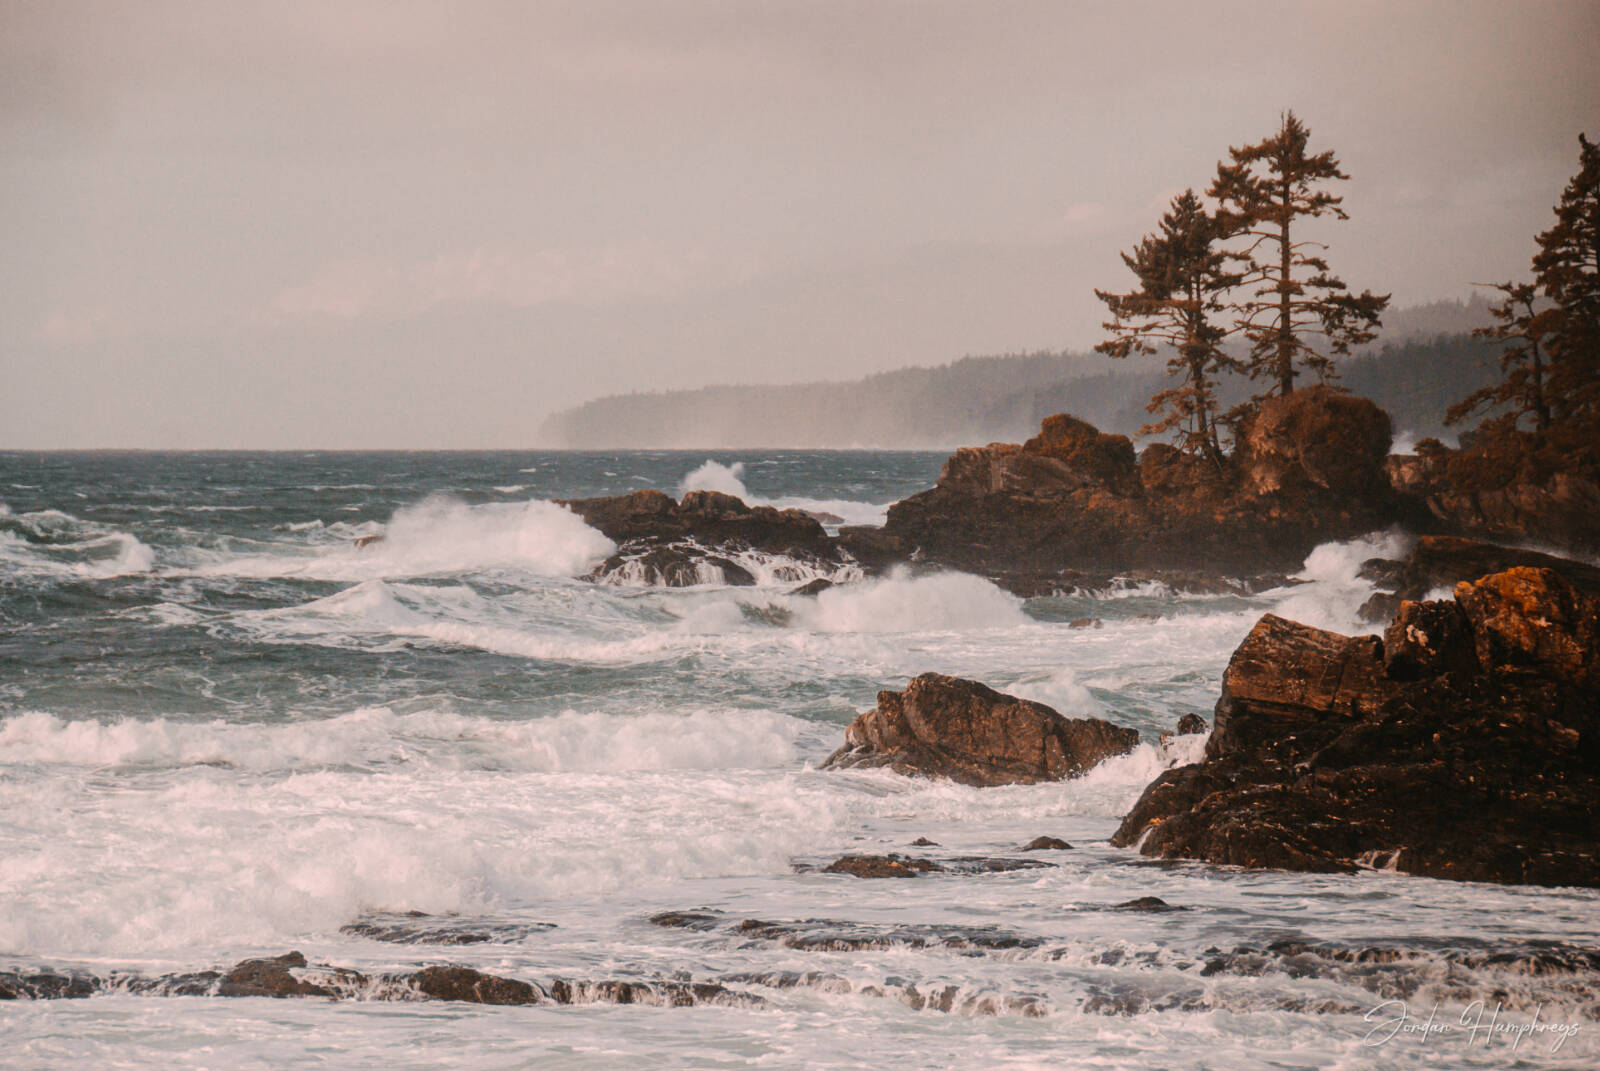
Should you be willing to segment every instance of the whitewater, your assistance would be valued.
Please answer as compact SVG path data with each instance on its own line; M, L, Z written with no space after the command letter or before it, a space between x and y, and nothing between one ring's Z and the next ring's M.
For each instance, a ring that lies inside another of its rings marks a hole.
M1023 600L974 575L913 570L873 578L845 565L815 597L793 592L816 568L753 554L740 557L757 585L666 588L583 576L617 548L554 500L634 491L710 489L816 513L827 526L882 523L888 504L933 484L942 454L871 452L0 454L0 973L51 970L106 978L205 970L297 949L310 961L377 974L451 963L548 986L553 979L720 983L751 1001L681 1007L606 1003L504 1007L395 1000L150 996L122 986L80 1000L0 1001L1 1067L760 1067L1427 1068L1574 1067L1600 1064L1600 976L1530 968L1540 950L1595 950L1600 934L1596 892L1442 882L1387 873L1307 875L1150 860L1106 844L1119 819L1163 768L1197 759L1205 737L1161 738L1187 712L1210 718L1228 656L1264 611L1351 633L1371 586L1356 575L1363 559L1404 551L1398 532L1316 549L1293 584L1259 594L1183 595L1147 579ZM875 694L929 670L969 678L1058 709L1138 728L1145 743L1072 782L982 789L890 773L818 769ZM819 872L834 857L863 852L1037 859L1051 867L878 882ZM1564 1033L1468 1030L1474 1003L1509 1024L1561 1024ZM1066 839L1069 851L1018 852L1041 834ZM1150 914L1118 907L1145 896L1181 909ZM1400 1029L1431 1014L1451 1030Z

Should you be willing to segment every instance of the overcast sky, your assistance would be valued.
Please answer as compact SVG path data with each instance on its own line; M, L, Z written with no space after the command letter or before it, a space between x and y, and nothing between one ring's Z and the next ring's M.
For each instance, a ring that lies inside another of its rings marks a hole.
M1228 147L1262 139L1291 107L1353 177L1342 186L1351 220L1328 231L1332 265L1356 290L1392 291L1397 305L1468 296L1471 282L1525 277L1533 239L1577 164L1577 132L1600 133L1600 3L1072 3L696 0L625 3L0 2L0 447L471 447L531 445L544 414L601 394L717 383L837 379L975 354L1092 346L1102 318L1091 289L1130 285L1120 259L1185 186L1205 187Z

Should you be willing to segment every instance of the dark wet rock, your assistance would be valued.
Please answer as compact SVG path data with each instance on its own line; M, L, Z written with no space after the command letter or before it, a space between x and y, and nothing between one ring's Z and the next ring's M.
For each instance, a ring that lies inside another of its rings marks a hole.
M946 868L926 858L912 858L891 854L887 855L845 855L824 868L822 872L836 874L849 874L859 878L912 878L924 873L941 871Z
M788 594L800 596L814 596L835 586L833 581L819 577L791 589Z
M246 960L236 965L221 978L217 991L220 996L261 996L277 998L311 996L331 997L336 994L331 990L294 976L291 969L308 967L305 957L300 952L290 952L278 957Z
M845 523L845 518L831 512L819 510L806 510L804 514L821 524L827 526L837 527Z
M1600 595L1600 567L1536 551L1510 547L1454 536L1433 535L1420 537L1406 557L1370 577L1386 589L1375 595L1361 611L1363 619L1374 622L1388 621L1397 613L1402 602L1424 600L1434 592L1451 590L1458 584L1517 567L1545 568L1556 572L1570 585L1591 595Z
M600 1003L665 1007L688 1007L702 1005L717 1005L748 1008L766 1007L767 1002L759 996L731 989L719 983L652 980L648 981L615 979L589 981L557 979L551 986L550 998L561 1005Z
M32 971L0 971L0 1000L80 999L89 997L104 987L104 983L97 977L79 972L62 973L48 970Z
M736 497L708 490L685 493L680 503L658 490L641 490L624 496L569 500L560 502L619 545L642 539L670 542L691 540L703 546L742 546L774 553L833 553L833 544L819 522L796 509L779 510L768 506L749 506Z
M1193 735L1205 733L1208 729L1206 722L1200 715L1191 712L1182 716L1177 723L1176 730L1177 735Z
M1436 531L1501 542L1530 543L1589 555L1600 542L1600 423L1575 419L1554 425L1542 435L1514 432L1480 436L1457 452L1433 442L1418 443L1418 453L1388 458L1387 473L1392 486L1418 504Z
M1549 885L1600 886L1600 853L1593 834L1600 792L1600 598L1582 591L1551 569L1518 567L1457 586L1454 603L1406 604L1384 638L1340 636L1267 615L1229 661L1204 762L1168 771L1151 784L1111 840L1155 856L1312 871L1347 871L1369 865L1440 878Z
M669 544L635 544L607 559L587 575L586 579L679 588L707 584L724 584L732 586L750 586L756 583L754 575L731 559L692 542L677 542Z
M943 862L943 869L956 873L999 873L1046 868L1055 868L1057 864L1039 860L998 857L965 856L948 859Z
M760 940L803 951L860 951L896 948L922 949L937 948L967 951L1000 951L1040 948L1043 939L992 926L967 926L940 924L908 924L860 923L829 919L814 919L785 921L745 919L725 927L729 933L742 938Z
M356 537L353 541L354 548L361 549L384 541L385 537L382 533Z
M540 1003L547 997L539 988L527 982L485 974L474 969L462 966L432 966L406 976L406 980L421 994L430 999L492 1005L523 1005Z
M912 846L924 847L939 846L937 842L935 842L924 836L920 836L911 842Z
M1073 848L1071 844L1059 838L1045 835L1041 835L1019 849L1026 852L1049 850L1069 850Z
M700 931L715 929L720 923L721 916L704 912L690 912L670 911L653 915L649 920L652 924L668 928L679 928Z
M449 946L519 941L537 933L554 929L553 924L505 922L432 915L421 912L374 913L339 928L341 933L395 944L424 944Z
M1067 719L1045 705L1002 694L979 683L931 673L914 678L903 692L880 691L877 708L858 717L847 730L845 744L822 764L826 767L886 766L902 773L941 777L979 786L1050 781L1081 775L1105 759L1131 750L1138 742L1138 732L1098 719Z
M1074 629L1102 628L1105 624L1101 619L1093 617L1079 617L1068 622L1068 627Z
M1052 417L1028 443L962 448L948 459L935 487L891 506L882 532L849 544L853 553L903 559L920 550L923 559L993 577L1012 590L1043 595L1070 570L1159 570L1242 576L1293 571L1318 543L1353 537L1408 520L1422 508L1391 491L1383 466L1392 431L1387 416L1372 403L1319 386L1265 402L1240 431L1238 452L1221 467L1181 457L1164 446L1151 446L1138 464L1125 437L1105 435L1071 416Z
M1113 905L1111 910L1150 913L1164 913L1185 910L1184 908L1173 906L1156 896L1143 896Z

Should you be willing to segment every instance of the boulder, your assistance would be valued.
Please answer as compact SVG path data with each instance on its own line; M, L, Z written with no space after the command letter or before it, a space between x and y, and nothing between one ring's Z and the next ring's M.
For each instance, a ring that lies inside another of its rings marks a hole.
M838 874L847 874L860 878L914 878L923 873L943 871L941 865L925 858L910 858L891 854L887 855L845 855L823 869L823 873Z
M1593 836L1600 803L1600 598L1575 587L1554 570L1520 567L1458 585L1452 602L1406 602L1383 638L1339 636L1267 615L1229 661L1204 761L1165 772L1150 785L1111 840L1155 856L1312 871L1348 871L1371 865L1446 879L1600 887L1600 853Z
M217 994L223 996L263 996L277 998L308 996L332 997L334 993L326 988L295 977L290 970L297 968L306 968L308 964L303 954L293 951L277 957L242 961L225 974L218 985Z
M1310 486L1343 495L1358 495L1389 490L1384 467L1392 440L1392 427L1388 415L1370 400L1319 385L1263 401L1241 428L1237 450L1243 483L1257 494Z
M1062 839L1046 835L1041 835L1019 849L1021 851L1062 850L1070 850L1074 846Z
M1081 775L1105 759L1131 750L1139 741L1137 731L1097 719L1067 719L1045 705L996 692L977 682L930 673L914 678L903 692L880 691L876 708L859 716L847 729L845 744L822 764L826 768L887 766L902 773L949 778L970 785L985 786L1048 781Z

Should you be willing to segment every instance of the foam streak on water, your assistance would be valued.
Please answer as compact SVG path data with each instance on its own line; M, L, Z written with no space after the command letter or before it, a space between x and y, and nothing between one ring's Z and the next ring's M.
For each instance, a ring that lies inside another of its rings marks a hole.
M552 500L638 489L712 489L874 524L887 504L932 483L937 454L620 454L344 455L2 455L0 468L0 972L44 968L157 976L299 949L312 961L378 974L449 962L526 980L710 980L765 999L764 1006L490 1008L458 1005L140 996L121 988L80 1001L0 1002L8 1067L546 1067L1415 1067L1588 1066L1600 1059L1598 974L1548 969L1600 939L1593 893L1449 884L1379 872L1325 877L1153 863L1106 840L1152 777L1199 756L1204 736L1158 741L1185 712L1209 717L1228 655L1265 610L1349 632L1371 587L1356 574L1362 559L1404 549L1398 534L1317 549L1296 585L1259 596L1180 597L1157 583L1023 601L972 575L900 572L869 580L846 568L820 596L790 595L800 563L745 554L756 586L676 589L579 580L613 545ZM971 677L1078 717L1101 717L1140 729L1146 743L1073 782L988 789L818 766L877 693L929 670ZM1364 1012L1395 996L1454 1020L1475 998L1503 1002L1507 1019L1580 1024L1556 1054L1549 1036L1469 1045L1461 1035L1369 1045ZM915 853L959 867L961 857L1044 860L1053 867L869 882L817 870L843 852ZM479 933L476 944L394 943L343 927L423 911L429 932ZM1149 895L1187 910L1149 915L1113 908ZM1066 838L1071 851L1017 852L1040 834ZM653 925L662 912L691 912L694 926Z

